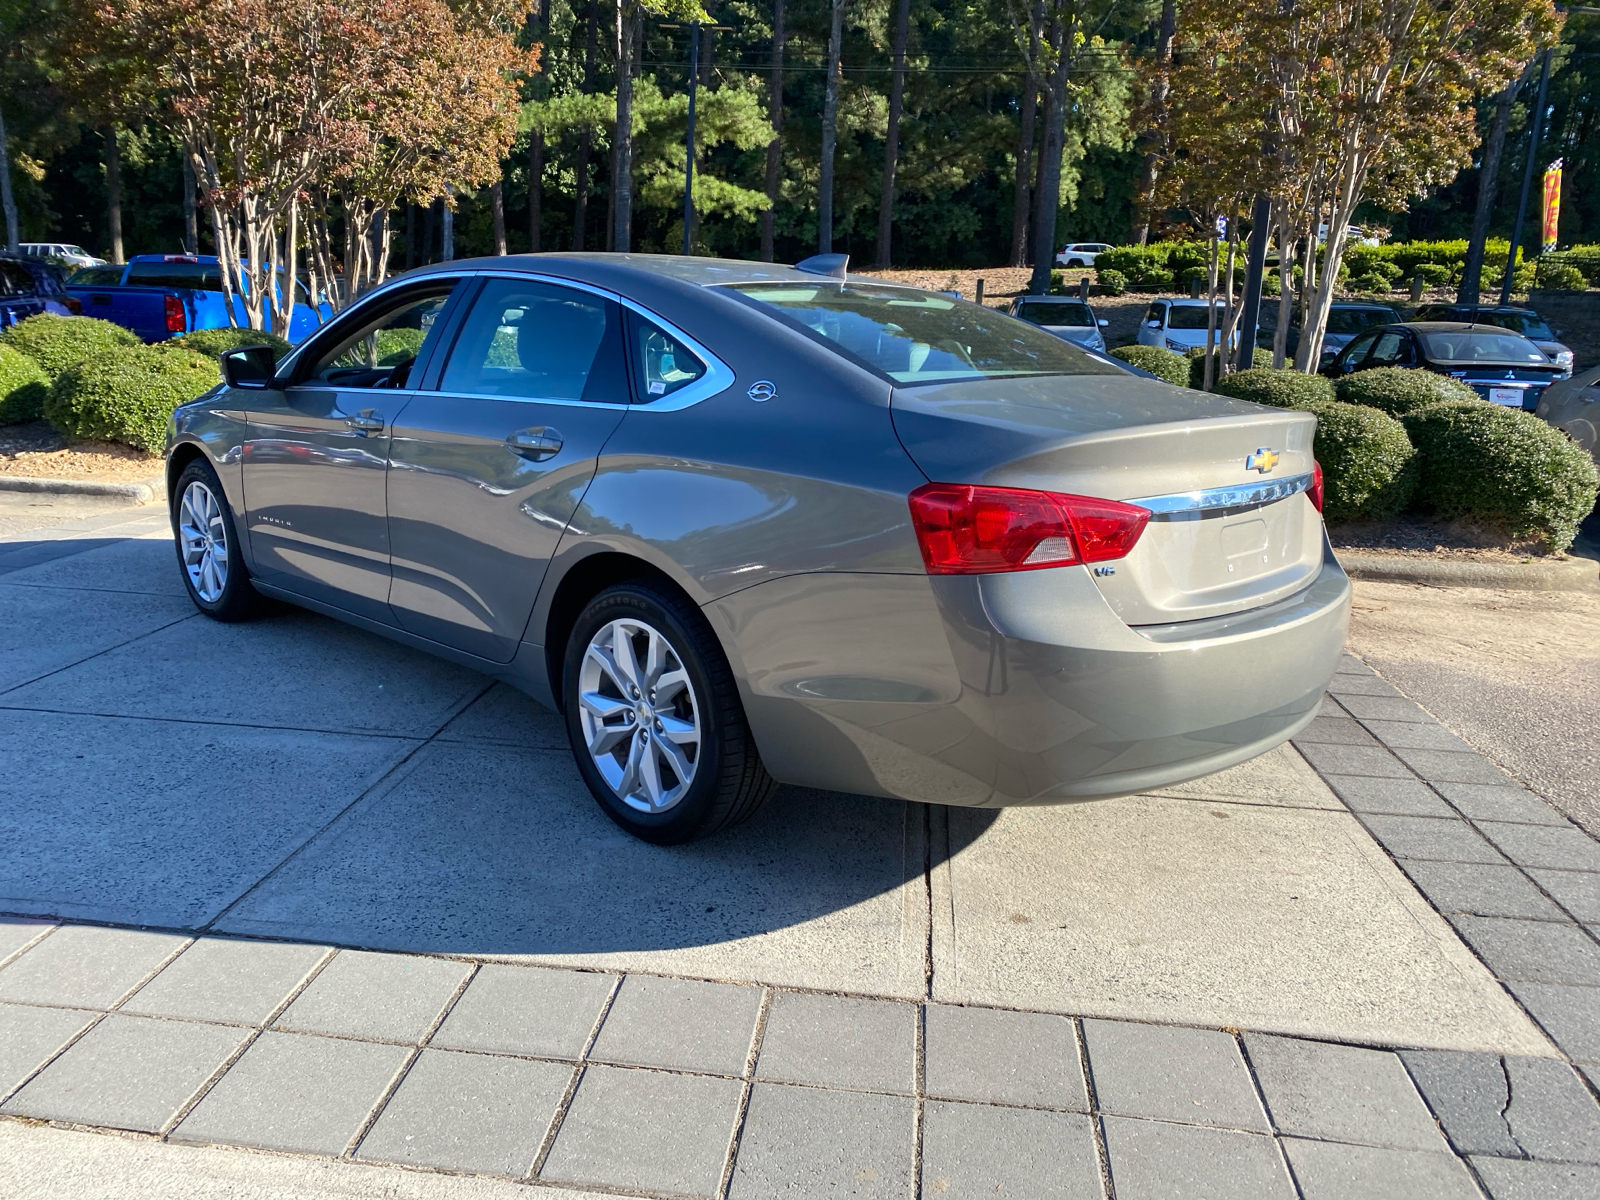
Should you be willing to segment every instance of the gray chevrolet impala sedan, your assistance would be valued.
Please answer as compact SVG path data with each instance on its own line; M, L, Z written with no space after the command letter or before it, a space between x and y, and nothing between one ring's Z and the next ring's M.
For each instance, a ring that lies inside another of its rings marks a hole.
M1343 646L1351 592L1324 534L1312 415L1183 390L1134 374L999 311L845 272L840 255L790 266L640 255L563 254L460 261L418 270L373 291L278 362L264 347L230 352L222 386L174 413L166 467L180 569L195 605L219 621L245 618L265 596L303 606L501 678L563 713L579 769L606 814L638 837L667 844L703 836L750 815L780 783L964 806L1054 803L1133 793L1213 772L1277 746L1311 720Z

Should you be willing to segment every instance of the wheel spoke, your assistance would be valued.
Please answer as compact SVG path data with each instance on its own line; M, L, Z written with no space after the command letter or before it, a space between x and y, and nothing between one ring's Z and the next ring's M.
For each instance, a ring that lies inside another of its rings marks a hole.
M693 744L698 745L700 737L698 729L693 721L683 719L671 713L657 713L657 719L662 726L661 735L664 740L677 745Z
M617 793L625 799L632 795L639 787L640 764L645 755L643 731L636 731L630 744L628 757L621 777L616 786Z
M661 756L667 760L678 779L680 787L686 786L693 774L693 766L679 747L666 738L652 738L652 743Z
M648 800L652 809L663 807L664 790L661 778L658 754L660 748L656 741L648 732L643 732L640 739L646 746L640 762L640 773Z
M624 674L615 661L610 650L596 643L592 643L587 649L586 657L596 663L621 696L626 697L628 682Z
M589 750L596 759L611 755L616 747L634 733L634 727L601 725L596 727L596 733L588 743Z
M614 629L612 657L616 666L626 677L618 680L636 689L641 689L641 674L632 643L633 630L624 622L616 622Z
M658 706L666 705L677 693L689 687L689 679L686 671L680 666L661 675L654 683L655 701Z
M579 700L585 711L593 715L597 720L608 721L630 710L632 706L625 700L611 697L595 691L580 693Z

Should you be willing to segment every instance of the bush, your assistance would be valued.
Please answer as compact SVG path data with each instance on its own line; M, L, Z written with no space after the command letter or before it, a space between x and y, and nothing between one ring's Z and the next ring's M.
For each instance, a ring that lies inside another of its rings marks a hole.
M1448 283L1453 273L1450 265L1438 263L1422 263L1417 265L1411 273L1411 277L1420 276L1428 287L1439 287Z
M36 420L40 417L44 401L49 389L49 378L33 359L8 345L0 344L0 425L13 424Z
M1205 351L1203 347L1195 347L1188 352L1188 363L1189 373L1187 385L1196 390L1204 390ZM1213 365L1212 378L1214 387L1222 377L1223 356L1220 346L1212 351Z
M1426 370L1413 368L1382 367L1358 372L1340 378L1336 385L1337 399L1342 402L1372 407L1396 417L1440 402L1467 401L1483 403L1471 387L1455 379Z
M1127 291L1129 280L1121 271L1109 269L1096 269L1096 283L1107 294L1118 297Z
M1218 394L1283 408L1294 408L1318 401L1329 402L1334 401L1334 390L1330 381L1320 375L1311 375L1289 369L1276 369L1269 367L1254 367L1225 377L1214 389Z
M1541 261L1536 266L1535 272L1536 286L1542 289L1559 290L1583 290L1587 288L1588 282L1583 272L1575 266Z
M1189 377L1189 366L1182 355L1164 348L1141 345L1118 347L1110 351L1110 355L1176 386L1187 386Z
M1472 516L1505 522L1512 536L1536 538L1558 553L1572 544L1580 523L1593 508L1600 485L1593 460L1570 438L1529 413L1497 405L1460 402L1434 405L1406 415L1405 426L1422 459L1418 499L1445 517Z
M280 359L293 347L287 340L275 334L256 330L223 327L195 331L174 339L166 344L204 354L218 360L224 352L244 346L266 345L271 347Z
M1575 245L1566 250L1542 255L1539 260L1540 265L1562 265L1574 267L1582 273L1589 285L1600 286L1600 245Z
M1409 503L1417 483L1417 455L1402 423L1377 409L1325 399L1308 401L1295 406L1314 413L1318 419L1313 452L1323 471L1325 488L1324 517L1330 523L1387 517L1400 512Z
M1390 280L1380 274L1375 273L1360 276L1351 281L1350 288L1356 292L1377 293L1387 293L1391 288Z
M51 382L73 364L116 347L136 346L143 343L131 332L110 322L92 318L58 316L50 314L41 314L26 319L0 333L0 344L9 345L32 358L43 370Z
M1168 290L1172 288L1174 281L1174 275L1172 271L1164 269L1152 269L1145 272L1143 277L1137 282L1142 286L1152 290Z
M135 345L115 347L66 369L53 383L43 413L63 433L70 437L116 441L154 453L164 447L167 422L176 406L196 398L220 382L217 361L194 351L176 347Z

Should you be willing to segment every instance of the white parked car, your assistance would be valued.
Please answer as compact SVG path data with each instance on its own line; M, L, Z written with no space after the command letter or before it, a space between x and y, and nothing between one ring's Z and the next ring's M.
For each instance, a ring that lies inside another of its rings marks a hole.
M1164 348L1185 355L1192 349L1205 347L1207 334L1207 301L1192 299L1160 299L1152 302L1138 331L1137 340L1139 344ZM1221 329L1226 317L1226 305L1219 301L1216 305L1216 336L1220 343Z
M1111 250L1112 246L1104 243L1083 242L1068 244L1056 257L1057 265L1068 268L1094 267L1097 254Z
M1017 297L1009 308L1010 314L1035 325L1060 338L1089 349L1104 353L1106 349L1102 331L1110 322L1096 316L1091 306L1078 297L1025 295Z
M20 243L19 252L26 256L56 260L74 267L83 267L105 265L107 260L94 256L76 244L52 243Z

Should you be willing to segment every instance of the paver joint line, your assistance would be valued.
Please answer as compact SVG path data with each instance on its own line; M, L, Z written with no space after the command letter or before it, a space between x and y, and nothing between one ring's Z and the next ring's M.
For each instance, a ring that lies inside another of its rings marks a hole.
M1089 1061L1087 1040L1082 1017L1073 1017L1072 1024L1079 1069L1084 1081L1086 1101L1090 1117L1090 1123L1103 1195L1109 1200L1117 1200L1105 1132L1103 1115L1101 1111L1093 1071Z
M736 1112L716 1193L717 1200L726 1200L731 1186L741 1139L748 1114L756 1067L765 1033L775 989L765 988L763 992L747 1057Z
M583 1077L591 1053L619 992L625 976L618 973L598 1013L573 1069L565 1091L552 1117L524 1180L544 1182L539 1177L548 1158Z

